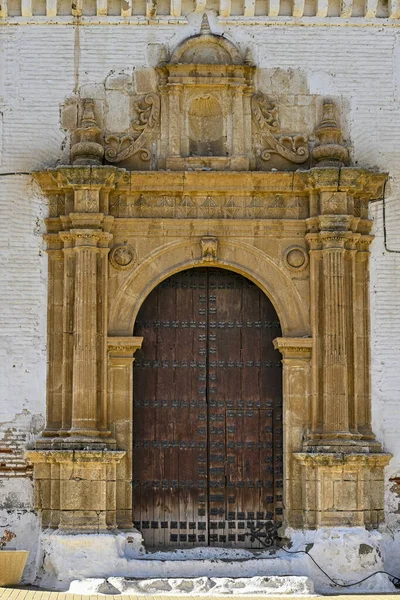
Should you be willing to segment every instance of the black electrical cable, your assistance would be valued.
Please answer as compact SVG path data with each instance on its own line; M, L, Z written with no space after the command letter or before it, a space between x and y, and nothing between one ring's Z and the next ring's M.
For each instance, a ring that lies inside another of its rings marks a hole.
M312 561L321 572L336 586L345 588L354 586L359 585L374 576L378 574L386 574L390 579L395 580L391 583L396 586L400 584L400 578L387 572L383 570L377 571L354 583L344 584L340 583L332 578L317 562L311 555L309 551L305 550L289 551L282 547L278 548L289 554L306 554Z
M338 582L329 575L318 563L310 553L310 551L314 544L310 544L310 547L306 546L306 550L288 550L281 545L280 546L279 540L283 541L279 536L278 532L279 526L271 521L267 522L257 528L253 527L251 532L244 534L250 537L251 541L258 540L264 548L277 551L281 550L288 554L304 554L308 556L315 565L325 576L330 581L336 586L346 588L356 586L361 584L372 577L378 574L386 574L396 588L400 588L400 578L386 571L382 570L376 571L360 580L355 582L346 584Z

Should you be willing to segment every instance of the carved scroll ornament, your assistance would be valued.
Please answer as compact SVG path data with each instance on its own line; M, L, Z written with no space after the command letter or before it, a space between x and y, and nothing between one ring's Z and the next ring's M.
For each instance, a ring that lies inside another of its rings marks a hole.
M309 152L307 138L302 135L288 136L290 135L278 136L274 136L272 131L278 127L278 109L275 104L268 99L263 93L256 93L251 100L252 114L254 119L258 125L263 140L267 146L261 153L261 159L265 161L269 161L272 154L277 154L293 163L300 164L305 162L309 157Z
M137 116L132 122L133 135L110 135L105 140L105 157L108 162L119 162L132 156L140 152L140 156L142 160L146 161L150 160L151 155L149 150L145 146L149 140L160 118L160 99L158 95L154 93L150 93L145 96L138 99L135 103L134 109Z

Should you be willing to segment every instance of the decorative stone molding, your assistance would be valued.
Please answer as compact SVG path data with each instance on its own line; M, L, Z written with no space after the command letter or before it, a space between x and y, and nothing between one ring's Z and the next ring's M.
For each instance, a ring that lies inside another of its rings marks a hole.
M310 359L311 357L313 345L313 339L305 337L301 338L289 338L276 338L273 342L275 348L279 350L282 354L284 359L290 359L294 358L305 359Z
M114 337L107 337L107 343L108 353L110 360L115 360L129 358L133 363L135 352L141 348L143 341L143 337L126 337L116 336Z
M288 4L275 0L269 5L261 6L255 15L255 3L248 2L232 14L230 1L220 0L215 9L217 13L219 23L236 26L241 23L247 27L270 24L275 22L306 27L314 27L322 23L327 26L345 26L353 21L359 26L360 22L366 26L378 27L393 26L400 17L399 5L395 0L391 0L388 5L381 5L378 0L370 1L363 8L356 7L351 3L339 5L331 0L309 4L305 15L306 3L293 0ZM109 17L111 23L147 26L162 25L172 22L177 25L187 25L187 17L182 14L182 0L170 0L169 14L158 14L158 5L152 1L135 7L134 15L132 2L121 1L119 15L115 15L115 3L112 14L108 13L109 7L103 0L96 0L96 14L93 14L93 4L87 0L77 0L70 8L69 14L61 13L56 2L48 0L45 5L37 0L20 0L12 4L12 12L10 16L9 0L2 0L0 7L0 18L13 23L18 22L35 24L39 16L41 22L54 24L54 17L60 24L72 24L75 17L85 17L85 26L97 26ZM200 14L207 8L204 0L196 0L195 11Z
M336 108L331 100L324 100L321 124L314 123L318 99L312 95L308 95L309 108L292 106L286 98L273 99L262 89L255 88L255 68L251 58L251 48L241 49L224 36L212 33L205 15L199 34L183 41L169 56L166 46L158 51L158 66L154 69L138 69L135 79L123 72L93 86L97 101L87 99L79 100L79 94L66 100L62 107L62 126L71 132L71 164L101 164L103 157L107 163L120 163L129 170L143 170L158 169L178 171L189 170L238 171L295 170L299 164L309 168L313 161L322 166L341 166L348 163L348 152L341 142L341 130L337 123ZM317 143L310 154L310 140L316 128ZM301 113L304 132L294 133ZM100 142L100 133L104 139L105 151ZM96 121L95 114L101 116L101 123ZM148 89L146 95L135 92ZM59 200L54 197L55 208ZM147 210L145 201L142 209Z
M283 256L285 261L286 267L292 270L297 273L304 271L307 267L309 263L308 254L304 248L300 246L294 245L285 249Z

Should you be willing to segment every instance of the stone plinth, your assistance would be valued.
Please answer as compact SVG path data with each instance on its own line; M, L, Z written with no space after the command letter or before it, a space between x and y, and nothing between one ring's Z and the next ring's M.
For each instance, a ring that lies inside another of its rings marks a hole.
M42 511L42 523L44 527L57 527L62 530L101 531L116 527L116 465L125 457L125 452L117 451L38 450L37 450L28 452L26 456L27 460L35 465L35 508Z
M304 515L304 523L305 527L336 526L357 526L376 527L384 520L384 468L389 462L392 455L385 453L361 454L340 452L336 453L294 453L294 458L302 465L302 484Z

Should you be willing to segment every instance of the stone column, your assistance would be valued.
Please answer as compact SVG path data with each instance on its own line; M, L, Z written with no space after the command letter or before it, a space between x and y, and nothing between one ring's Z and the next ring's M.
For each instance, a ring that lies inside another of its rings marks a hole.
M99 230L70 230L75 240L75 250L76 256L74 323L74 346L73 363L72 410L70 435L79 436L97 436L99 418L97 400L97 353L99 352L97 336L98 332L97 305L98 301L97 288L97 262L99 250L98 243L104 241L108 242L112 236Z
M244 132L251 132L252 128L252 119L251 102L251 98L254 93L254 89L252 85L249 85L244 88L243 95L243 104L244 126ZM252 140L252 136L246 133L244 137L244 152L247 156L252 157L251 160L252 161L251 168L255 170L255 160L253 156Z
M245 142L244 121L243 86L233 86L232 105L232 128L233 126L232 153L233 156L243 156L245 152Z
M96 370L96 335L97 331L96 314L96 307L97 301L96 288L97 232L83 231L76 234L76 260L74 324L73 387L72 415L70 435L97 435L97 417L96 394L97 383Z
M371 428L371 395L370 372L370 311L369 306L370 302L369 275L369 247L373 239L371 235L362 235L358 241L355 262L355 300L353 304L354 326L355 330L354 341L355 345L354 354L354 364L355 400L357 408L357 418L358 430L364 440L376 440Z
M47 243L48 265L48 305L47 348L49 358L47 376L46 427L42 434L45 437L57 436L62 424L62 380L63 358L63 292L64 260L61 241L57 233L44 236Z
M63 357L62 380L62 427L59 435L66 435L71 426L72 390L73 356L74 307L75 271L75 263L76 257L73 248L74 241L72 235L65 233L59 234L64 244L64 275L63 316Z
M169 157L181 157L181 131L180 127L181 119L181 100L182 84L169 84L168 87L169 109L168 115L169 121Z
M282 353L283 359L283 397L285 401L284 454L284 496L285 500L284 523L290 527L301 528L303 523L302 475L300 466L293 458L293 453L301 452L309 424L311 405L311 359L313 343L313 338L282 338L274 339L274 347Z
M349 406L348 347L347 312L349 308L345 289L349 282L346 277L345 262L346 244L352 236L351 232L342 230L348 225L349 217L340 217L331 219L323 219L322 228L332 225L338 229L331 231L321 230L320 237L322 246L323 298L324 303L321 315L323 321L322 330L323 358L323 381L322 385L323 407L323 418L322 437L332 440L337 439L347 439L353 436L349 430Z
M134 354L142 346L143 337L109 337L107 341L109 362L108 383L109 387L110 411L113 416L112 434L117 443L117 447L126 451L125 457L117 466L117 479L116 484L117 498L116 517L118 527L124 529L132 529L132 446L133 392L133 372Z

